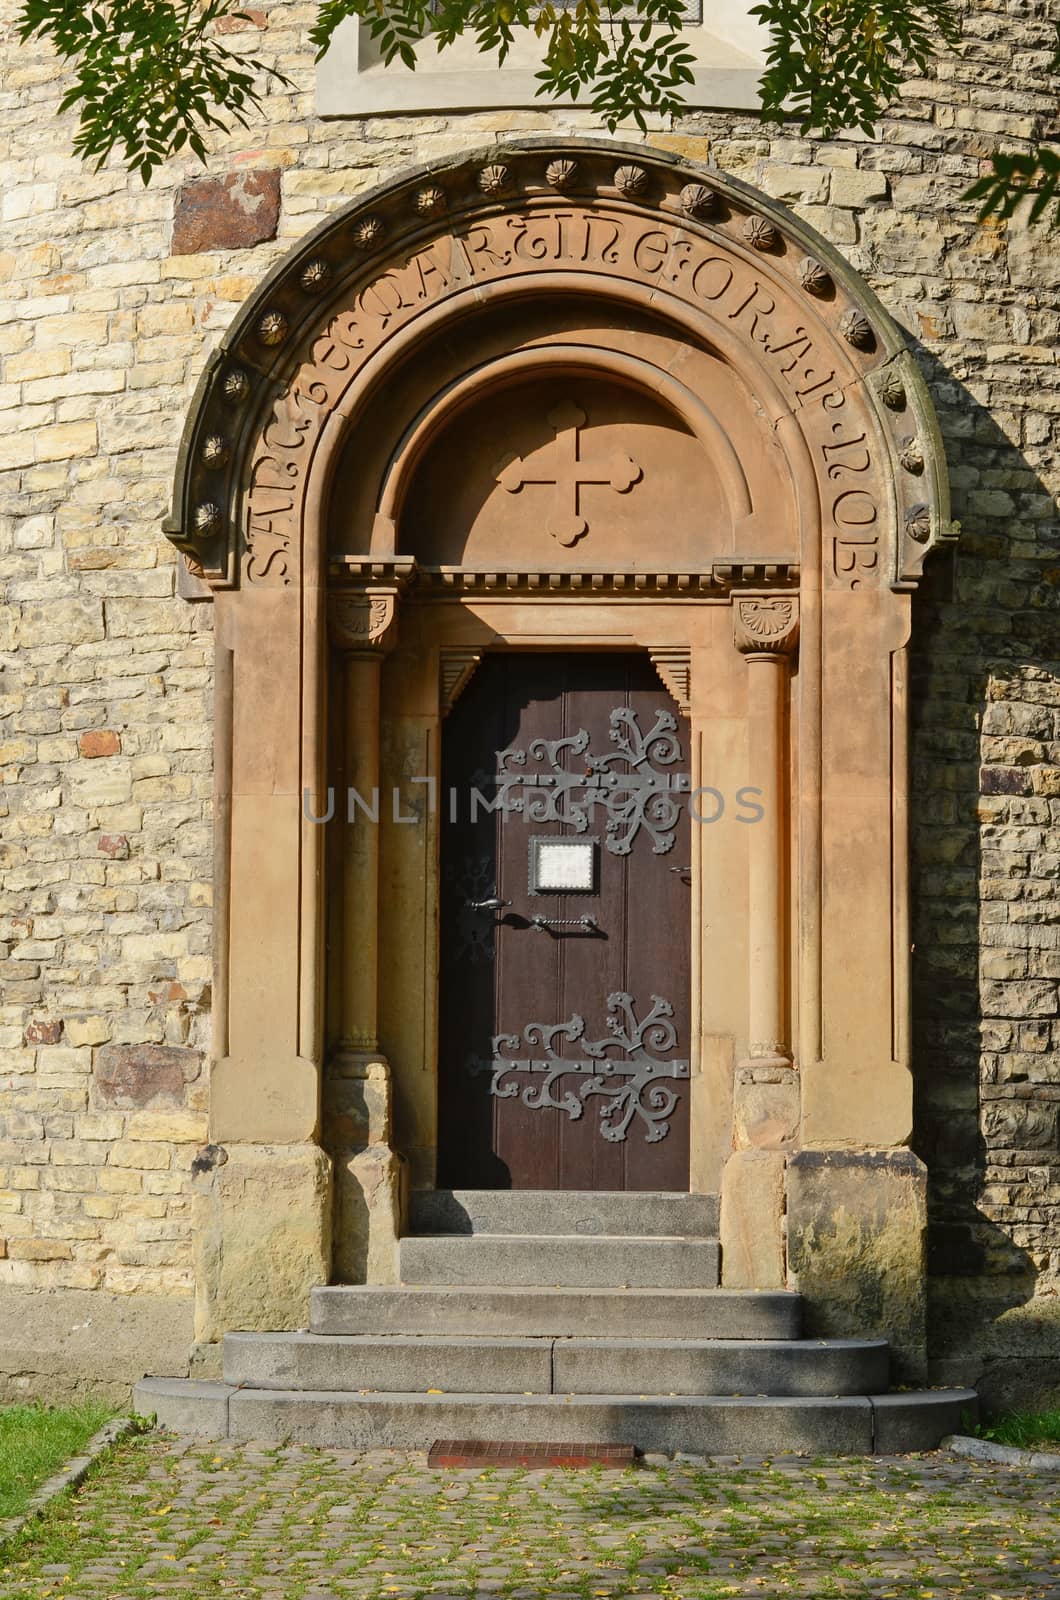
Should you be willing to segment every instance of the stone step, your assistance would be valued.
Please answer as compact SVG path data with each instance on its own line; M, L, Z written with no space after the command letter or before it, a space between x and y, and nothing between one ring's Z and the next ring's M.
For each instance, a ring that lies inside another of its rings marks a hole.
M888 1345L884 1340L790 1340L578 1339L409 1336L397 1334L338 1337L299 1333L230 1333L224 1339L224 1380L234 1385L287 1390L420 1392L435 1389L448 1393L573 1394L832 1396L866 1393L886 1389L889 1373Z
M524 1336L705 1339L796 1339L801 1330L801 1298L791 1292L714 1289L592 1289L478 1286L414 1286L339 1285L315 1288L311 1295L310 1328L315 1333L329 1336L371 1334Z
M494 1441L625 1443L641 1450L755 1456L801 1451L825 1454L887 1454L935 1448L946 1434L969 1427L978 1412L974 1390L941 1390L833 1398L700 1396L632 1398L625 1396L455 1394L443 1395L271 1390L149 1377L136 1386L134 1406L141 1415L155 1415L160 1425L187 1436L283 1441L340 1449L395 1448L426 1450L435 1439L460 1438Z
M718 1246L716 1240L700 1238L543 1236L470 1235L407 1236L399 1242L399 1270L402 1284L436 1285L697 1288L715 1287L718 1282Z
M602 1192L501 1190L412 1191L409 1198L409 1232L413 1234L459 1234L717 1237L720 1205L717 1196L664 1192Z

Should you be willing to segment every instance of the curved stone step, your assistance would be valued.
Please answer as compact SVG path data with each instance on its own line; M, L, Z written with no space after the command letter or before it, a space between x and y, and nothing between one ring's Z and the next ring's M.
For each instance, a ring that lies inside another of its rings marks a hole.
M324 1335L381 1334L507 1336L784 1339L798 1338L801 1326L801 1298L787 1291L704 1289L593 1289L481 1286L417 1286L337 1285L315 1288L311 1294L310 1331Z
M977 1398L973 1390L938 1390L840 1398L699 1396L642 1399L623 1396L496 1395L359 1394L243 1388L185 1380L147 1378L137 1386L133 1403L140 1414L155 1415L160 1425L192 1437L272 1440L343 1449L396 1448L424 1450L439 1437L495 1441L625 1443L641 1450L755 1456L802 1450L825 1454L891 1453L934 1448L946 1434L970 1425L977 1413Z
M385 1334L331 1337L305 1333L231 1333L224 1340L224 1377L226 1382L254 1387L299 1390L419 1392L434 1388L445 1392L661 1395L833 1396L869 1393L887 1388L890 1357L886 1340L692 1340L505 1338Z
M407 1236L399 1242L399 1270L402 1284L599 1287L706 1288L718 1285L718 1248L716 1240L703 1238L602 1236L455 1235Z
M796 1397L858 1395L886 1389L889 1379L889 1347L886 1340L710 1340L576 1339L553 1341L553 1392L558 1394L695 1395Z
M720 1204L716 1195L642 1191L415 1190L409 1196L410 1234L454 1234L717 1237Z

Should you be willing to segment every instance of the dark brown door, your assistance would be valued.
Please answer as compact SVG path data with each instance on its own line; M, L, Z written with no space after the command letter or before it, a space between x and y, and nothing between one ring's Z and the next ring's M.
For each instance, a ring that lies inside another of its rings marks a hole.
M447 1187L688 1190L689 1158L690 958L689 751L686 725L647 657L639 654L496 654L484 660L445 724L443 753L439 1185Z

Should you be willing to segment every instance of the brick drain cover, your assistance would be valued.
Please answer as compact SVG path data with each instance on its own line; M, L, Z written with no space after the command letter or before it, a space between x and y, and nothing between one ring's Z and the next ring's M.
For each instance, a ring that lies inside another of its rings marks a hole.
M574 1443L493 1442L470 1440L438 1440L432 1444L428 1457L428 1466L438 1468L481 1468L485 1467L522 1468L566 1467L581 1468L596 1466L619 1469L634 1465L636 1458L634 1446L618 1444L605 1445Z

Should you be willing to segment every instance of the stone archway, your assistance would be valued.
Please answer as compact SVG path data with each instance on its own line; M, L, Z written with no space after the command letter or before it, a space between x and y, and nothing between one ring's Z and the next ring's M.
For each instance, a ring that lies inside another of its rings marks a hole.
M901 1285L885 1321L913 1369L922 1335L922 1179L909 1151L905 658L910 598L929 550L952 536L942 453L928 395L901 336L867 286L815 232L744 184L642 147L551 138L522 142L402 177L324 223L262 283L209 362L187 420L169 534L217 603L218 916L211 1138L227 1159L201 1179L198 1338L210 1343L226 1329L298 1326L309 1287L331 1276L333 1210L340 1272L386 1282L401 1221L403 1162L417 1185L431 1184L432 938L437 939L429 825L403 856L381 828L363 828L337 864L302 801L335 783L328 743L343 745L346 779L361 793L435 776L440 721L489 645L634 644L648 651L692 723L696 779L709 787L708 753L732 780L750 773L765 797L766 821L742 844L724 849L700 828L693 848L696 1075L716 1114L702 1126L692 1185L721 1187L726 1281L768 1288L792 1270L837 1326L856 1313L848 1239L829 1236L828 1209L848 1208L871 1276ZM560 538L533 514L503 548L491 528L490 497L506 490L490 466L468 504L468 538L437 534L429 515L450 458L471 459L470 432L505 405L528 417L553 383L633 397L627 425L654 428L676 464L658 494L696 474L697 496L676 494L655 544L645 523L593 539L576 507ZM395 895L418 956L396 960L414 1007L386 1027L392 1060L380 1050L380 1007L395 1006L379 962ZM737 936L705 916L705 884L728 884L739 908ZM696 670L728 640L720 706ZM382 695L401 752L380 754ZM712 973L728 998L713 1009L702 999Z

